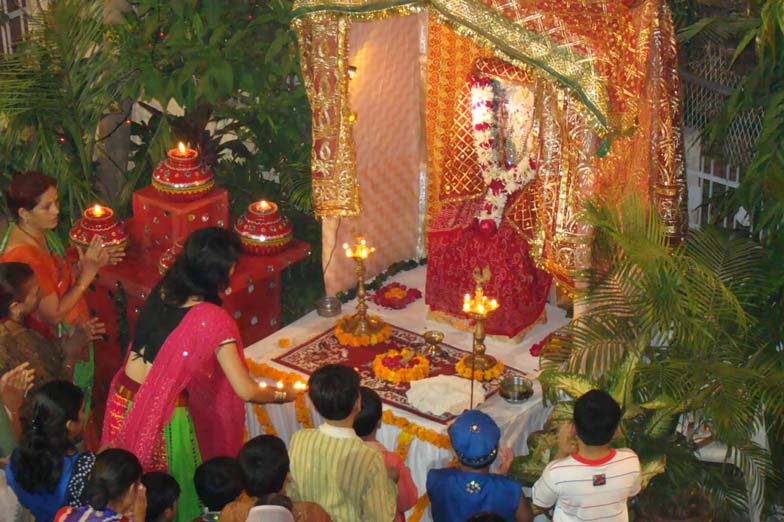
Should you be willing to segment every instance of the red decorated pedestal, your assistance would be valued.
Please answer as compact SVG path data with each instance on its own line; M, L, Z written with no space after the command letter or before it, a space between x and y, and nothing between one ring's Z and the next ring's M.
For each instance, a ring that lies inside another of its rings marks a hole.
M89 208L84 211L82 217L75 222L69 233L70 240L75 246L87 247L95 236L100 236L104 245L127 245L129 237L123 224L117 221L114 216L114 212L109 208L97 204Z
M152 180L152 186L165 197L174 201L191 201L201 198L214 187L213 173L209 166L200 160L197 150L186 148L181 142L178 149L173 149L168 152L168 157L157 166L153 173Z
M177 241L184 241L190 233L198 229L210 226L227 227L229 222L228 195L226 189L214 188L198 200L186 202L175 202L162 195L151 186L135 191L133 195L133 228L134 242L144 249L166 249Z
M292 239L292 229L286 218L280 215L276 204L262 200L248 206L247 212L238 218L234 226L235 232L239 235L244 251L252 254L269 255L279 252L288 246Z

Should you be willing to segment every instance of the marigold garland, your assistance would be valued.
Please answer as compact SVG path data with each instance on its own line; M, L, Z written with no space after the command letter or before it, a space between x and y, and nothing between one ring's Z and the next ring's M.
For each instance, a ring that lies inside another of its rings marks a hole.
M417 361L412 365L404 367L399 365L402 358L414 354L413 350L404 346L401 350L392 349L378 355L373 360L372 367L375 376L386 381L395 383L410 382L428 377L430 364L428 358L421 356L413 355L409 362Z
M389 410L384 410L382 414L382 421L387 424L397 427L403 431L410 433L415 437L432 445L442 449L450 449L452 448L449 436L421 426L404 418L396 416Z
M276 382L281 381L287 384L292 385L297 382L302 382L306 377L298 373L282 371L263 363L258 363L248 358L246 362L251 374L257 378L265 378ZM304 395L300 395L294 402L297 421L305 428L313 428L313 422Z
M405 431L401 431L397 438L397 446L395 451L402 461L406 461L408 454L409 447L414 437L413 433Z
M478 370L474 369L473 375L476 380L481 381L490 381L500 376L504 369L504 364L499 360L496 365L486 370ZM457 362L455 366L456 373L460 376L471 380L471 374L472 370L471 366L464 363L469 355L466 355Z
M272 424L270 419L266 410L262 405L258 404L253 404L253 410L256 417L257 421L262 428L265 434L277 436L277 432Z
M334 335L342 345L357 347L374 345L388 340L392 332L390 324L385 324L379 332L372 334L355 335L342 329L344 323L353 316L344 316L337 321L334 331ZM368 319L374 319L379 322L383 322L380 317L368 315Z
M430 503L428 494L424 493L417 501L413 509L411 516L407 520L407 522L420 522L425 510Z

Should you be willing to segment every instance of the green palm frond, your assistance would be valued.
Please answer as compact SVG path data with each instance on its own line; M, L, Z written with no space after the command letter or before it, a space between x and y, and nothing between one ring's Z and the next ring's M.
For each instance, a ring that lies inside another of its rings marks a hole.
M705 471L693 453L689 439L678 433L679 420L685 412L695 419L697 430L709 426L713 438L737 453L737 459L753 486L764 490L771 457L764 451L750 451L750 440L762 426L763 411L784 413L784 395L781 354L759 337L755 315L768 293L765 269L767 258L759 246L748 239L731 237L717 230L692 231L682 245L671 247L659 219L634 198L612 208L589 204L583 216L595 229L594 256L596 269L577 275L590 284L580 295L585 312L557 332L542 354L542 380L551 388L549 397L558 397L559 392L573 397L593 386L608 390L623 407L622 430L626 441L659 473L666 454L666 483L703 487L707 492L709 478L723 475ZM724 499L735 504L741 498L727 491Z
M31 31L13 54L0 60L0 113L6 118L6 128L0 137L0 147L6 153L18 153L24 160L13 168L41 170L57 179L65 219L63 225L69 226L68 217L75 219L96 196L96 144L100 138L96 133L101 118L119 101L118 95L124 72L112 66L115 55L111 41L107 40L102 13L102 2L95 0L62 0L51 4L31 20Z
M598 385L595 381L583 376L574 374L567 374L559 372L543 372L540 376L540 381L543 385L552 387L562 391L571 397L576 398L593 389L597 389Z

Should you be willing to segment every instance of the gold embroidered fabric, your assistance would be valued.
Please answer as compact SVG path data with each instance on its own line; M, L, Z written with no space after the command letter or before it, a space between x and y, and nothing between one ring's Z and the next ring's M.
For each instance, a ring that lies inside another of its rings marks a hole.
M347 45L349 20L334 13L319 13L300 17L293 22L298 37L302 74L312 113L312 148L311 159L313 202L317 216L356 216L359 212L359 190L356 171L348 91L348 76Z
M539 134L538 174L534 183L508 201L504 220L527 238L531 246L531 254L538 266L553 274L559 282L570 285L573 270L591 265L589 245L591 231L580 222L579 213L586 198L599 197L611 203L633 192L652 202L667 226L671 237L677 240L685 232L687 224L686 191L675 36L667 4L649 0L630 12L630 27L635 36L617 55L626 61L616 64L615 77L630 81L621 88L611 88L625 111L618 111L627 128L615 134L608 156L601 158L596 155L601 143L585 106L561 89L525 68L519 69L485 54L475 62L474 72L505 82L527 84L539 78L537 100L540 117ZM439 206L431 206L430 230L442 230L467 225L473 217L477 202L484 192L476 157L472 150L470 111L462 93L467 92L465 73L452 77L443 74L443 67L436 63L445 52L428 57L428 143L445 143L443 157L430 159L431 187L439 187ZM438 51L450 37L446 28L431 34L429 52ZM443 107L449 107L450 99L453 107L451 126L436 125ZM462 37L455 32L450 38L458 40Z
M633 9L615 0L557 0L550 2L504 0L295 0L293 14L303 58L303 74L314 114L314 205L318 215L355 215L359 206L347 94L345 37L348 21L365 21L430 9L428 42L426 120L428 152L428 223L431 228L448 227L472 214L468 206L485 192L469 135L457 131L470 125L469 90L464 79L477 63L481 74L516 83L535 82L541 93L538 101L540 150L537 183L509 201L504 219L530 240L535 260L565 282L574 268L590 265L587 241L590 233L576 219L584 198L598 196L611 200L631 191L647 195L664 220L673 239L686 231L686 192L675 37L670 12L664 0L642 0ZM612 143L608 157L596 156L606 134Z

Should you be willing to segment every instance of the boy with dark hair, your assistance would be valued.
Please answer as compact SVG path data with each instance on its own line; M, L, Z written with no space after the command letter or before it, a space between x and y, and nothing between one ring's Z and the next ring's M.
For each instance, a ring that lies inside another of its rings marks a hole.
M145 522L172 522L175 518L177 507L177 502L181 491L179 485L175 479L167 473L161 472L150 472L142 475L141 482L145 486L147 493L146 495L147 503Z
M376 438L376 433L381 426L382 410L382 402L380 396L373 390L364 386L360 388L361 398L361 409L354 421L354 431L368 446L381 452L389 476L398 485L397 498L397 509L396 522L405 522L404 513L415 505L418 498L418 492L410 471L399 455L386 449Z
M396 486L388 477L381 453L367 446L353 430L354 421L361 409L360 382L358 373L351 368L339 365L327 365L315 371L309 379L308 393L312 403L325 422L316 429L304 429L295 433L291 440L289 452L293 482L290 486L289 493L294 500L313 502L324 508L334 522L392 522L396 514Z
M532 498L535 505L545 508L555 505L554 522L597 520L612 522L628 522L627 500L637 494L641 487L641 473L639 459L631 449L611 449L609 444L616 434L621 417L621 410L617 403L606 391L592 390L579 397L574 405L573 425L566 423L559 428L557 459L548 464L539 480L533 485ZM577 434L577 451L573 451L572 435Z
M504 476L512 462L512 452L507 448L499 448L500 429L492 418L479 410L465 410L452 424L448 430L451 443L458 461L458 466L429 470L426 485L431 504L433 522L448 522L465 521L478 512L491 512L500 514L504 520L511 522L532 522L533 516L520 484ZM501 458L498 473L490 473L490 467L500 454Z
M219 514L225 506L239 497L244 488L242 471L236 459L229 457L215 457L204 462L196 468L194 479L195 490L206 510L202 516L194 521L213 522L218 519Z

